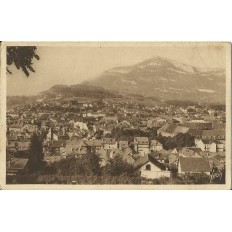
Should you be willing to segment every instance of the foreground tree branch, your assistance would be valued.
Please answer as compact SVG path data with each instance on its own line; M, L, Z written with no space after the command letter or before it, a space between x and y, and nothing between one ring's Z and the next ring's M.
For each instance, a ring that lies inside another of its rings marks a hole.
M38 60L41 58L36 54L36 51L37 47L33 46L8 46L7 49L7 65L9 66L13 64L14 64L19 71L20 68L24 72L27 77L29 77L30 73L30 71L32 72L36 72L35 71L32 66L33 64L32 60L34 58ZM12 73L9 69L9 67L7 67L7 71L9 74L13 74Z

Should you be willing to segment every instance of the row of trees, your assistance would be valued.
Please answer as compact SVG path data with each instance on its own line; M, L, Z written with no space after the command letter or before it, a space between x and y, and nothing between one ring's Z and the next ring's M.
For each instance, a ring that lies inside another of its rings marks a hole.
M30 172L31 178L24 178L28 182L50 184L69 184L73 182L80 184L140 184L140 177L135 175L134 174L133 166L127 163L120 157L115 157L114 159L110 159L106 166L102 167L100 165L100 158L95 154L91 153L91 154L80 156L76 158L72 157L55 162L50 165L43 165L38 169L31 174ZM35 174L37 177L35 180Z

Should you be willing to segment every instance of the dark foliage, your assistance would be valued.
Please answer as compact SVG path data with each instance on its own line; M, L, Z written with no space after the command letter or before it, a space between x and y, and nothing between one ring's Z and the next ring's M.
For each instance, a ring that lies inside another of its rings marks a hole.
M219 170L217 167L214 167L212 173L212 183L217 184L225 184L225 166L224 168Z
M29 77L30 73L30 71L32 72L36 72L35 71L32 66L33 65L32 61L34 57L35 58L38 60L41 58L36 54L36 49L38 49L34 46L8 46L7 49L7 65L11 65L14 64L19 71L20 68L24 72L27 77ZM11 74L13 73L7 67L7 72Z
M133 175L133 166L124 161L120 156L116 156L114 159L110 159L108 164L103 168L103 174L113 176L125 175L125 174L129 175Z
M94 154L90 154L81 156L75 158L74 157L63 160L61 160L53 164L53 166L55 166L58 175L70 176L74 176L78 175L83 176L97 175L100 174L100 167L99 162L100 160L98 156Z
M28 166L31 173L32 171L32 173L37 171L40 170L43 164L43 148L42 143L43 139L41 135L34 134L31 139L31 142L29 150L29 155Z
M139 129L126 129L114 128L111 133L111 137L113 137L117 140L126 140L130 142L132 142L134 139L134 137L149 137L151 139L155 139L157 135L157 128L152 128L147 131L143 131Z
M163 144L164 149L168 150L171 149L185 147L190 147L194 146L194 137L188 134L189 133L183 134L184 133L180 133L173 137L164 137L161 135L160 134L157 138L157 142L158 141L162 144Z

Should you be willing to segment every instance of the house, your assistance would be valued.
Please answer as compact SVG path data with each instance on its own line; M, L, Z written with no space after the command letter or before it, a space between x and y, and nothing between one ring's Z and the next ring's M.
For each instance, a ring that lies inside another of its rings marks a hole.
M29 150L29 149L31 142L17 142L16 145L18 151L25 151Z
M8 151L12 151L16 152L17 151L16 148L17 143L17 139L15 140L8 140L7 138L7 142L6 145L7 143L6 147Z
M117 142L114 138L103 138L103 148L107 150L116 149L117 149L117 145L118 147Z
M213 126L212 122L210 122L203 120L191 120L191 121L187 123L187 125L190 129L203 130L211 130Z
M23 173L23 172L26 168L28 161L28 159L20 158L13 158L8 155L7 158L7 162L6 171L7 177L12 176L16 176L18 174Z
M195 144L196 148L200 148L203 151L212 152L216 152L217 150L218 147L218 150L223 151L223 145L220 145L221 143L208 140L195 139Z
M89 140L84 142L85 145L87 149L87 151L92 152L96 152L103 148L103 141L100 139L92 139L94 140Z
M50 128L47 135L47 139L49 140L53 140L58 141L58 137L57 133L54 132L53 128Z
M213 129L222 129L226 130L226 123L221 123L213 122Z
M190 128L188 132L188 134L189 134L195 138L199 140L200 139L202 138L202 129L194 129Z
M219 141L217 141L216 144L216 148L217 152L221 152L225 151L225 144Z
M200 148L192 147L188 147L186 148L193 151L197 154L201 154L202 153L202 149Z
M188 127L180 126L179 126L175 124L165 124L164 126L157 130L157 134L159 135L160 134L165 137L173 137L180 133L184 133L183 134L187 133L189 129Z
M213 158L220 162L221 163L225 163L225 157L224 153L217 153Z
M187 127L181 126L177 126L174 131L174 135L176 135L180 133L184 134L188 132L189 130L189 128Z
M66 145L65 147L67 156L68 155L72 155L70 154L76 155L74 154L79 154L83 153L83 154L87 152L87 148L86 148L85 144L82 139L72 139L74 140L70 140L66 141Z
M162 150L155 152L154 151L154 156L156 159L157 160L161 163L165 163L167 164L169 159L169 155L170 155L172 151L171 150L167 150L163 149Z
M64 141L57 141L53 140L55 141L50 141L45 144L44 145L44 155L48 157L49 156L53 156L66 155L66 142Z
M174 148L171 152L171 154L178 154L177 148ZM178 148L178 150L179 150L179 149Z
M185 147L179 150L179 156L186 157L201 157L199 153L198 154L199 150L195 150L187 147Z
M129 144L128 146L128 141L119 141L118 144L118 148L121 149L128 148Z
M214 129L210 130L202 130L202 139L209 140L213 140L217 139L221 140L225 140L225 130L223 129Z
M178 165L179 154L177 153L171 153L169 156L169 166L174 165L177 167Z
M9 125L8 130L11 131L16 132L20 132L22 128L23 124L12 124L14 125Z
M151 154L149 154L142 156L140 159L136 160L133 166L135 171L135 173L139 174L142 177L149 179L156 179L162 177L166 177L170 178L170 171L167 171L165 166L156 160Z
M74 126L73 124L74 128L77 128L81 130L84 130L88 131L88 127L86 123L80 122L74 122Z
M176 134L174 132L177 127L177 125L175 124L166 124L157 130L157 134L160 135L160 134L165 137L172 137Z
M196 173L204 173L208 175L210 175L211 169L210 164L208 160L209 159L197 157L185 157L181 156L179 157L178 166L178 172L179 174Z
M196 139L194 140L195 144L195 147L198 148L199 148L203 151L205 151L205 145L201 139Z
M25 124L22 128L22 130L30 134L32 134L36 132L38 128L37 127L36 125L30 124Z
M157 141L155 140L151 140L150 143L150 150L155 151L159 151L163 149L163 145Z
M216 143L215 142L206 140L202 140L202 142L203 142L205 146L205 150L203 151L212 152L216 152Z
M141 155L139 156L143 156L149 153L149 141L147 137L134 137L134 143L133 141L134 146L134 150L138 153Z
M55 162L57 162L63 159L66 159L66 155L54 155L50 156L44 156L44 160L47 164L51 164Z

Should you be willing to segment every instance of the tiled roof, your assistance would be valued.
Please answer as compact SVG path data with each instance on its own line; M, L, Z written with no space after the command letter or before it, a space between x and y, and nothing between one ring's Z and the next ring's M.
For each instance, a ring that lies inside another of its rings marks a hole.
M192 157L180 157L179 162L180 162L181 170L184 172L210 172L211 170L210 165L208 160L204 158Z
M55 148L60 147L64 147L66 145L66 141L60 140L58 141L53 141L50 146L51 147Z
M152 163L158 167L162 170L165 170L165 166L158 161L152 156L154 155L148 154L146 155L141 157L140 159L136 160L133 166L134 166L134 169L137 169L141 167L150 161Z
M200 153L202 152L201 148L192 147L188 147L188 149L193 151L199 154Z
M151 140L151 146L162 146L162 144L156 140Z
M190 135L198 136L202 136L202 130L200 129L189 129L188 132Z
M20 170L24 169L24 168L26 165L28 161L28 159L18 158L11 158L11 161L9 169L15 169Z
M215 129L211 130L203 130L202 132L202 136L214 136L223 135L221 136L225 135L225 130L223 129Z
M139 143L144 144L148 144L149 140L148 142L148 137L134 137L134 142L141 144Z
M114 138L103 138L103 143L111 144L115 144L115 142L116 142Z
M178 126L177 126L174 131L174 133L187 133L189 129L188 127Z
M96 139L94 140L85 141L86 146L94 147L98 147L102 146L103 142L104 141Z
M207 140L203 140L201 141L205 144L209 144L216 143L215 141Z

